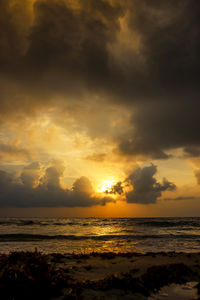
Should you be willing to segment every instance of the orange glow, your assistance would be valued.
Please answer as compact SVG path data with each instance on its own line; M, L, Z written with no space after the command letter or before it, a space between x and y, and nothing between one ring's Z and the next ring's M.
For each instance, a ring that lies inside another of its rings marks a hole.
M104 193L106 191L110 191L112 187L112 186L116 184L116 181L113 179L109 179L107 180L102 180L102 182L98 185L97 190L97 192L102 193Z

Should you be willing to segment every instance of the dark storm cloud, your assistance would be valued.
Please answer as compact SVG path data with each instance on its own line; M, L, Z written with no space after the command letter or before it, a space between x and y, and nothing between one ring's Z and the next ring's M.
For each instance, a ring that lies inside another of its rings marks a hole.
M30 188L32 188L37 180L39 180L40 173L41 167L39 163L38 162L34 162L28 165L29 166L24 167L20 175L21 182L22 182L24 186L26 186Z
M146 85L143 93L141 89L138 95L141 99L141 104L137 106L136 110L133 115L131 125L135 128L129 136L119 141L119 148L122 154L131 154L136 155L141 154L155 158L167 158L168 156L165 151L175 148L183 147L187 155L199 155L199 147L200 141L198 133L199 121L198 111L200 110L199 94L199 63L200 41L198 37L200 33L199 19L200 13L200 4L196 1L145 1L132 1L132 9L133 13L130 17L130 22L132 29L137 31L141 40L141 54L144 58L147 77L144 81Z
M154 176L157 172L157 167L153 164L147 167L141 168L140 167L136 169L128 176L124 182L118 182L109 189L105 191L106 194L121 195L125 196L126 202L130 203L134 203L147 204L156 203L158 198L161 197L163 191L173 191L176 189L176 185L165 178L163 178L162 183L158 182ZM179 200L183 198L167 198L163 200ZM190 199L194 197L188 197ZM127 191L127 187L128 189L130 191Z
M120 139L119 148L122 153L129 155L133 154L136 155L143 154L155 158L166 158L170 157L165 152L165 150L169 150L173 148L178 148L183 147L186 154L190 156L194 156L198 155L199 149L198 145L200 144L198 131L199 123L198 104L184 97L182 97L181 101L172 103L170 102L163 102L161 101L155 104L151 102L142 107L139 108L132 118L131 123L135 126L131 133L127 137Z
M122 13L120 7L115 7L104 1L96 1L86 0L83 5L80 1L80 9L75 11L66 5L65 1L37 1L34 7L35 17L35 21L29 37L30 45L26 57L31 66L33 62L33 67L46 72L48 70L56 73L57 69L70 76L80 76L82 81L84 76L88 80L101 80L103 76L107 76L108 72L108 60L107 43L111 41L115 32L119 30L118 19ZM36 67L34 62L37 62Z
M22 170L20 178L3 171L0 171L0 207L88 207L96 205L106 205L107 202L113 202L112 198L106 197L98 198L94 193L90 180L86 177L79 177L73 184L72 189L65 189L61 187L60 182L64 170L61 165L53 165L45 169L44 173L41 177L41 166L37 163L33 163ZM38 184L35 186L34 186L36 182Z
M182 200L199 200L199 197L193 196L180 196L178 197L174 197L164 198L164 200L168 201L172 200L176 201L179 200L177 201Z
M147 72L154 78L148 78L153 85L155 95L165 97L171 95L172 97L181 95L183 96L186 91L194 93L195 91L199 92L198 84L199 80L199 59L198 55L200 44L198 37L200 32L199 26L200 6L197 1L179 0L173 1L171 0L166 2L157 0L152 1L144 0L136 0L132 2L132 14L130 18L130 26L139 33L141 40L141 52L146 60Z
M19 50L21 42L20 34L15 26L14 21L14 11L11 11L10 8L11 1L7 0L1 0L0 3L0 28L1 26L0 35L0 44L1 54L0 56L1 70L5 71L6 70L10 71L9 70L12 64L15 64L15 60L18 56L20 51Z
M107 194L122 195L124 191L123 184L122 182L117 182L117 183L110 188L110 189L105 191L106 195Z
M156 174L157 170L156 166L155 165L151 165L151 166L136 169L129 177L128 179L129 183L133 186L133 190L129 192L126 193L126 201L129 203L136 203L145 204L156 203L157 199L162 195L162 192L167 191L172 191L176 189L176 187L174 183L170 182L166 179L164 178L162 183L158 182L155 178L154 175Z
M107 1L94 1L88 0L83 2L79 1L79 9L73 9L65 0L55 0L51 1L39 0L35 1L33 10L34 18L33 24L28 29L28 33L26 36L26 48L23 42L24 37L20 27L13 21L16 11L8 6L12 1L5 1L1 0L1 16L2 33L0 46L3 54L1 57L6 66L1 70L12 78L15 74L19 83L21 79L28 89L32 87L33 91L43 92L54 91L58 93L75 94L83 93L83 89L104 89L110 73L109 66L109 55L107 46L115 37L116 32L120 30L118 18L123 15L122 8L117 4L113 6Z
M19 175L10 174L4 171L0 170L0 207L89 207L99 205L105 205L110 202L115 202L114 198L108 196L112 194L124 197L127 203L136 203L145 204L156 203L158 198L161 196L163 191L172 191L176 189L176 185L164 178L161 184L154 177L157 171L156 165L152 165L148 167L138 168L123 182L116 183L111 189L104 192L107 196L102 196L95 194L91 182L87 177L83 176L75 180L71 189L63 188L61 185L61 180L63 176L64 168L61 162L55 161L49 166L44 169L37 161L23 168L23 169ZM131 191L126 191L126 187L133 188ZM172 200L180 200L178 197Z
M61 105L61 110L65 103L56 103L52 100L54 95L63 95L66 100L69 95L71 102L79 98L82 102L85 97L92 94L103 96L109 101L114 101L120 105L127 106L133 115L130 125L134 129L126 135L119 136L117 141L121 155L142 155L154 158L168 158L167 150L183 147L187 155L199 155L200 140L198 134L199 122L198 112L200 108L199 96L200 44L200 5L198 1L192 0L161 1L153 0L116 1L115 4L107 0L91 1L77 1L77 8L72 8L65 0L35 0L33 12L34 16L33 22L27 21L29 12L26 6L22 7L22 1L16 1L15 6L11 0L0 0L0 58L1 118L7 119L12 115L31 114L39 107ZM125 50L118 40L118 34L120 30L120 18L124 17L129 27L130 43L134 43L134 36L138 37L139 43L137 48ZM113 50L115 44L121 55L115 56ZM24 22L20 21L19 14Z

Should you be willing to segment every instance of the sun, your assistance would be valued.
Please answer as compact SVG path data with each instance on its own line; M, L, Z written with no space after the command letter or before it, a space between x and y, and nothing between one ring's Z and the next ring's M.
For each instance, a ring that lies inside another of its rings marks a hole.
M116 181L115 183L115 180L109 179L111 180L102 180L101 182L97 187L97 192L102 193L104 193L106 191L110 191L113 185L115 185Z

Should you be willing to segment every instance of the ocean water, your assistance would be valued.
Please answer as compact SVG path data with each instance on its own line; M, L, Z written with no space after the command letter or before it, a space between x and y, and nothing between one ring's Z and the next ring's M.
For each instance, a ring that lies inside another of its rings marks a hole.
M47 253L59 252L62 253L73 253L108 252L139 252L141 253L167 251L200 252L200 218L0 218L0 253L7 253L14 251L34 251L36 247L40 251Z

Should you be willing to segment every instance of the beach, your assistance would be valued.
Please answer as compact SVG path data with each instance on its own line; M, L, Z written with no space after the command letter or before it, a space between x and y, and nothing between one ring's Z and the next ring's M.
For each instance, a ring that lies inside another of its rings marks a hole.
M200 281L200 218L0 218L0 291L1 299L16 300L30 299L77 300L137 299L158 300L166 299L173 300L187 300L198 299L198 285Z
M190 0L163 1L151 0L0 0L0 300L200 300L200 98L200 1Z
M170 284L184 284L188 282L194 282L199 283L200 279L200 253L189 253L163 252L140 254L142 253L98 253L94 252L89 254L61 254L57 253L47 254L41 254L36 248L34 252L15 252L8 254L2 254L0 257L0 288L3 299L52 299L56 300L67 299L141 299L155 299L150 297L154 296L161 288ZM191 299L198 299L196 294L196 297ZM197 285L197 294L199 290ZM165 299L168 299L165 294Z

